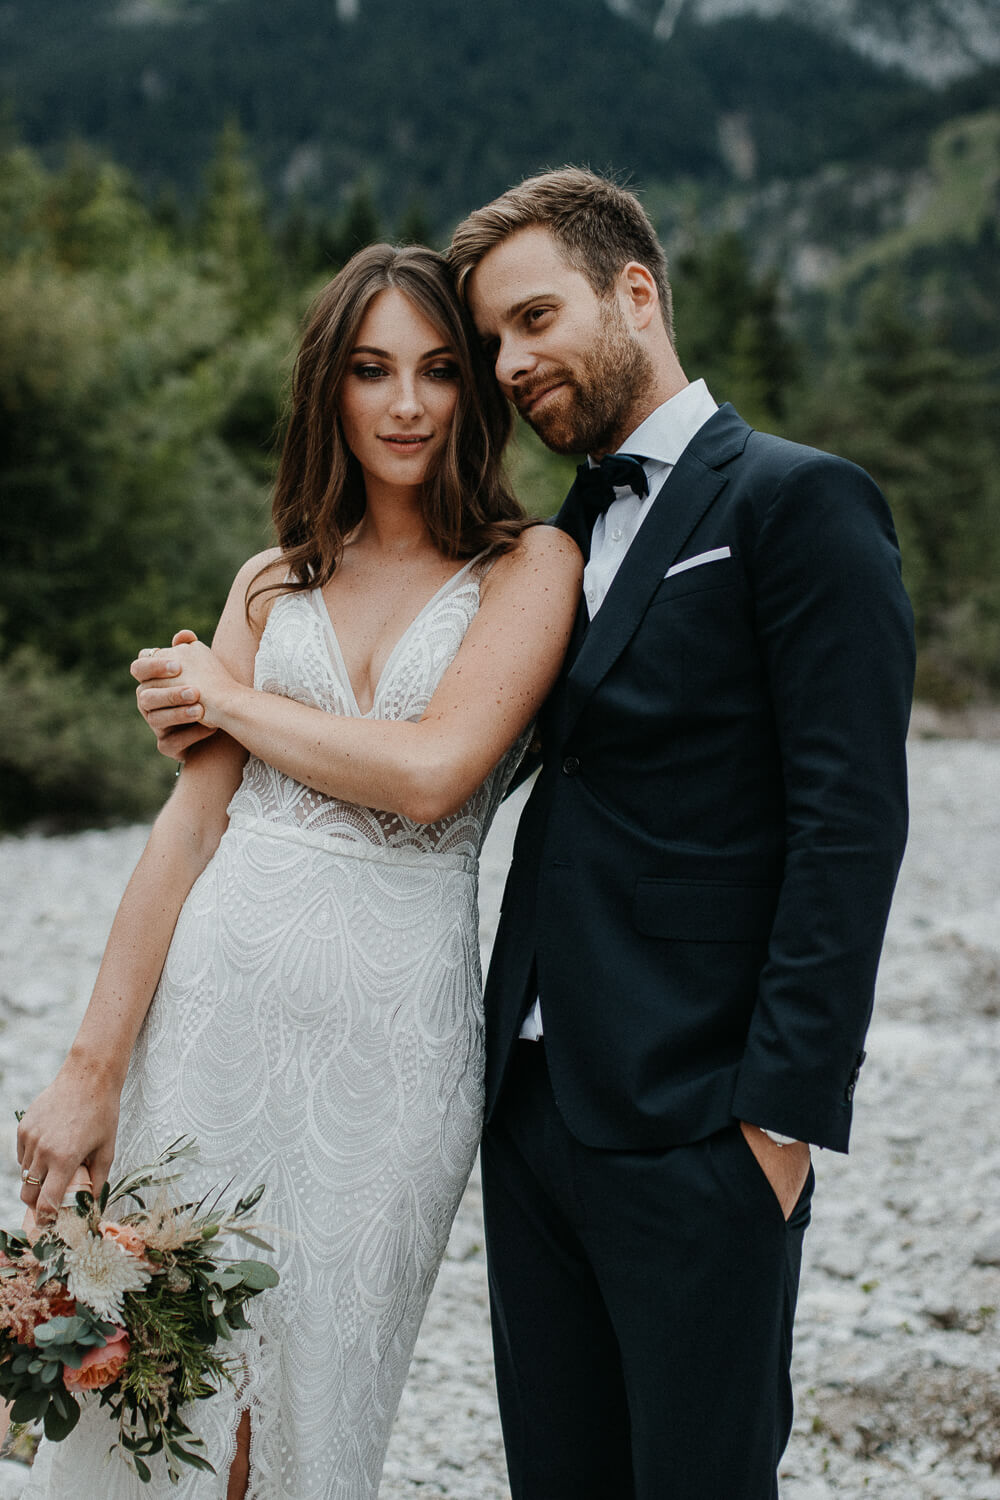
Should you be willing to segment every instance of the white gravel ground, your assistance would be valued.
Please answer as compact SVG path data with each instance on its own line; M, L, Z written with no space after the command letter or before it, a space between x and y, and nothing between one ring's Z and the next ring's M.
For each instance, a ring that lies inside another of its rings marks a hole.
M782 1469L782 1500L872 1496L882 1500L1000 1500L1000 1050L1000 741L915 739L911 744L912 834L889 929L850 1158L820 1152L813 1225L807 1237L795 1355L798 1420ZM86 999L118 895L143 843L142 828L64 837L0 840L0 875L6 919L0 932L0 1123L0 1223L19 1221L12 1110L28 1101L54 1070ZM381 1493L385 1500L508 1500L492 1381L478 1180L474 1179L463 1203L422 1333L393 1437ZM491 942L516 809L504 808L485 851L482 884L484 950ZM0 1464L0 1500L18 1495L24 1470L11 1460Z

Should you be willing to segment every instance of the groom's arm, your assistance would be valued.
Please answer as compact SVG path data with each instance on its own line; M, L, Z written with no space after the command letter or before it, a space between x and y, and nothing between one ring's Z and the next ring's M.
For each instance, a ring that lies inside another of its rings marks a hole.
M780 897L734 1099L734 1115L799 1139L845 1151L882 940L907 829L905 744L914 672L912 614L901 582L898 550L887 505L869 477L852 465L821 455L806 455L778 486L761 524L753 565L757 627L779 741L786 804L786 858Z

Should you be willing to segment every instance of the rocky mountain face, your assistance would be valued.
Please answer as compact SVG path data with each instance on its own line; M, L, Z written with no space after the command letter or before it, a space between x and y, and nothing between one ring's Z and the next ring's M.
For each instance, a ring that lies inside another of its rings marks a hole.
M711 24L739 17L786 18L815 28L885 67L896 67L926 82L940 86L1000 60L1000 7L995 0L811 0L807 7L798 0L605 0L610 10L647 28L660 41L670 40L681 22Z
M320 215L340 211L357 184L364 184L388 224L416 201L433 231L443 235L467 208L541 165L581 160L633 176L664 232L682 240L686 226L743 231L758 265L775 265L793 286L809 290L855 261L866 245L953 235L958 221L970 243L994 207L993 121L934 141L950 124L995 110L1000 62L1000 0L545 0L281 0L101 0L83 10L75 0L6 0L0 7L0 103L9 99L16 128L30 145L55 153L66 140L84 140L113 155L148 185L193 199L226 119L237 120L278 213L300 200Z

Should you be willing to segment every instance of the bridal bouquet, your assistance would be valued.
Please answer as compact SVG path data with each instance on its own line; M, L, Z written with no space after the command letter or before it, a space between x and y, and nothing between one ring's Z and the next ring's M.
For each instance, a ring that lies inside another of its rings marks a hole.
M234 1329L248 1328L243 1309L249 1300L278 1282L277 1272L260 1260L230 1260L212 1252L221 1238L232 1233L261 1248L270 1249L244 1222L263 1194L263 1184L225 1211L220 1206L221 1193L211 1202L179 1202L173 1186L183 1174L172 1164L195 1153L195 1142L181 1138L153 1162L94 1195L80 1190L52 1223L29 1234L0 1231L0 1397L12 1402L12 1422L42 1421L46 1438L59 1442L71 1432L80 1416L79 1393L97 1391L116 1427L115 1448L145 1483L152 1477L146 1458L163 1451L171 1481L180 1478L180 1463L215 1472L179 1411L188 1403L210 1396L241 1373L240 1361L219 1350ZM105 1216L111 1204L134 1206L114 1220Z

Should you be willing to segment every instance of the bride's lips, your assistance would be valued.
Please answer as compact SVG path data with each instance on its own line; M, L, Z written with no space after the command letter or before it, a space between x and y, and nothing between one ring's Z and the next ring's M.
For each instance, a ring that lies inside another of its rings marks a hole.
M418 452L433 439L431 434L385 434L379 436L379 440L394 450L402 454Z

